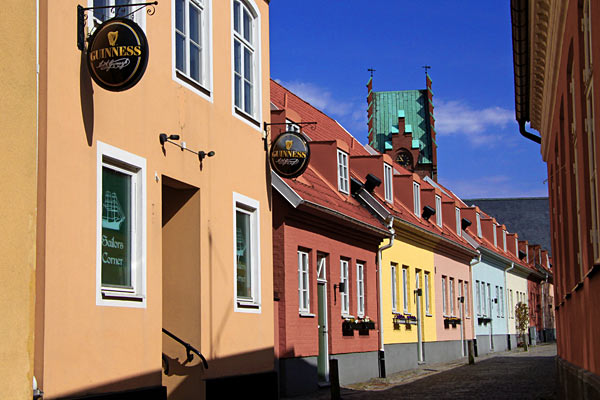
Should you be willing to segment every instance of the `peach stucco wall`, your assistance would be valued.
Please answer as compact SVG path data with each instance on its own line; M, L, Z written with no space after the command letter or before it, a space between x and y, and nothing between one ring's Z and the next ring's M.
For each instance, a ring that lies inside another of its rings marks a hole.
M146 32L150 48L150 58L145 75L137 85L125 92L109 92L92 83L75 43L76 3L42 1L41 33L42 131L40 173L44 218L40 218L44 246L43 273L41 296L36 364L47 398L77 393L98 392L161 384L162 320L162 245L161 188L164 175L199 189L200 218L199 253L200 276L197 288L200 292L200 343L193 343L208 359L211 367L201 375L206 378L273 370L273 335L271 215L262 128L251 126L232 115L231 30L231 1L212 0L212 18L213 96L209 101L172 80L171 2L161 1L153 16L146 16ZM97 146L98 140L146 159L147 301L145 309L96 305ZM259 202L260 224L261 309L259 313L234 312L233 195L234 191ZM269 67L268 4L262 0L255 0L261 19L262 122L269 119ZM213 150L217 155L206 159L201 167L196 156L166 143L163 153L157 137L162 132L178 134L191 150Z

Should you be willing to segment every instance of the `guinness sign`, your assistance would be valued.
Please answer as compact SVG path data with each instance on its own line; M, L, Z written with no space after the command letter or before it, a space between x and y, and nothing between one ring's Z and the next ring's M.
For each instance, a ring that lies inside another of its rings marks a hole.
M146 36L141 28L132 20L124 18L113 18L101 24L91 38L87 53L87 59L90 75L97 84L106 90L115 91L121 91L129 89L139 81L144 73L147 65L149 52Z
M273 170L279 175L286 178L293 178L299 176L304 172L308 165L310 157L310 150L307 141L300 133L288 131L281 134L276 138L271 147L270 152L270 163Z

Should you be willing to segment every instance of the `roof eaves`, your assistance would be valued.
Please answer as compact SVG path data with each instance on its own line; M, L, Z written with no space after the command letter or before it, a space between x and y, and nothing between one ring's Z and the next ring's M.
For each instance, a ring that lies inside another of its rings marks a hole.
M271 176L272 186L295 208L296 208L305 201L302 197L297 194L280 176L273 171L271 171Z
M390 233L386 230L356 219L338 211L311 201L305 200L304 199L303 204L305 205L328 213L329 214L336 216L352 223L368 229L386 237L388 237Z

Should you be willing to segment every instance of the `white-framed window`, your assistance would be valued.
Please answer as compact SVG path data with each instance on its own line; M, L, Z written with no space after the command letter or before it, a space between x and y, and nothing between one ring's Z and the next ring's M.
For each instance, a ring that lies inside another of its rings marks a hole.
M429 289L430 281L430 276L429 272L425 272L424 275L424 280L425 300L425 311L426 315L431 313L430 306L430 287Z
M454 316L455 314L455 282L454 278L449 278L449 291L450 299L449 297L450 307L450 315Z
M487 302L489 306L489 314L491 318L492 312L491 293L491 286L488 282L487 287Z
M486 295L486 286L484 282L481 282L482 306L482 314L483 316L487 316L488 314L488 298Z
M365 312L365 297L364 274L364 264L357 262L356 266L357 282L357 316L363 317Z
M496 300L497 316L499 317L501 316L500 299L500 291L498 286L495 286L496 292Z
M529 264L529 246L527 245L525 245L526 261L527 264Z
M348 194L349 192L349 186L348 163L348 154L338 149L337 152L338 181L338 187L339 191Z
M506 230L503 230L503 251L506 252L507 252L507 248L506 233L507 235Z
M111 18L118 17L127 18L132 20L138 24L143 29L145 29L145 17L146 13L143 9L139 11L133 12L141 7L137 6L128 6L129 4L138 3L140 1L130 0L88 0L88 7L109 7L107 8L100 8L94 9L89 20L90 28L95 28L105 21ZM115 6L127 6L125 7L112 8Z
M456 226L456 232L459 237L461 236L462 227L461 224L461 216L460 209L457 207L455 207Z
M233 81L232 89L234 114L257 129L261 128L260 120L262 111L261 100L261 65L260 47L261 43L260 34L260 14L253 0L232 0L232 49Z
M317 256L317 281L326 282L327 280L326 276L327 264L327 255L323 253L318 253Z
M480 286L480 282L476 280L476 307L477 305L476 314L478 315L482 315L481 299Z
M448 315L447 293L447 280L446 276L442 276L442 305L443 315L446 316Z
M515 255L518 259L519 255L518 240L518 239L515 235Z
M403 279L403 307L404 313L408 313L409 311L409 296L408 292L409 288L408 275L408 269L407 267L403 267L402 271Z
M211 10L212 0L174 0L172 13L173 19L173 79L179 83L206 98L211 99L212 83L212 47Z
M146 159L99 141L97 141L97 233L96 278L96 305L103 305L146 308L146 245Z
M420 184L416 182L413 182L413 195L414 213L417 217L421 218L420 207Z
M299 311L302 313L310 313L310 292L309 287L310 283L309 266L309 252L298 250L298 282L299 304Z
M393 203L393 170L391 166L386 163L384 163L384 180L385 200L388 202Z
M498 247L497 242L497 225L493 223L492 225L493 235L493 243L495 248Z
M499 298L500 306L500 313L502 317L505 317L505 313L504 296L504 289L501 285L500 290L500 300Z
M286 119L286 131L295 132L300 133L300 126L292 121L288 119Z
M477 235L480 239L482 237L481 222L481 218L480 213L476 213L476 219L477 231Z
M435 197L436 213L436 224L441 228L443 224L442 219L442 203L441 196L436 195Z
M510 291L509 296L510 310L509 314L511 318L514 318L514 302L513 291L512 289L508 290Z
M349 262L345 259L340 259L340 282L344 284L344 292L341 293L341 311L343 316L349 315L350 311L349 306L349 281L348 268Z
M463 294L464 292L464 309L465 317L469 317L470 316L469 307L469 288L468 281L464 281L463 283L464 287Z
M397 265L393 263L392 262L390 267L391 277L391 292L392 308L392 312L397 312Z
M234 260L234 281L235 311L252 312L260 312L261 303L260 294L260 249L259 202L255 200L234 192L233 197L233 238Z

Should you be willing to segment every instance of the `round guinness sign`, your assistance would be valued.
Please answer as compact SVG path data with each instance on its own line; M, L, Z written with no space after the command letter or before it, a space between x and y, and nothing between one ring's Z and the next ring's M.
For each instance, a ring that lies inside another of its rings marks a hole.
M286 178L293 178L299 176L304 172L308 165L310 157L310 149L306 140L300 133L294 132L284 132L277 137L273 143L270 150L270 161L272 169L279 175Z
M149 50L146 37L142 29L132 20L124 18L113 18L100 25L92 37L87 52L87 59L90 75L97 84L106 90L115 91L121 91L131 88L140 80L145 71L148 60Z

